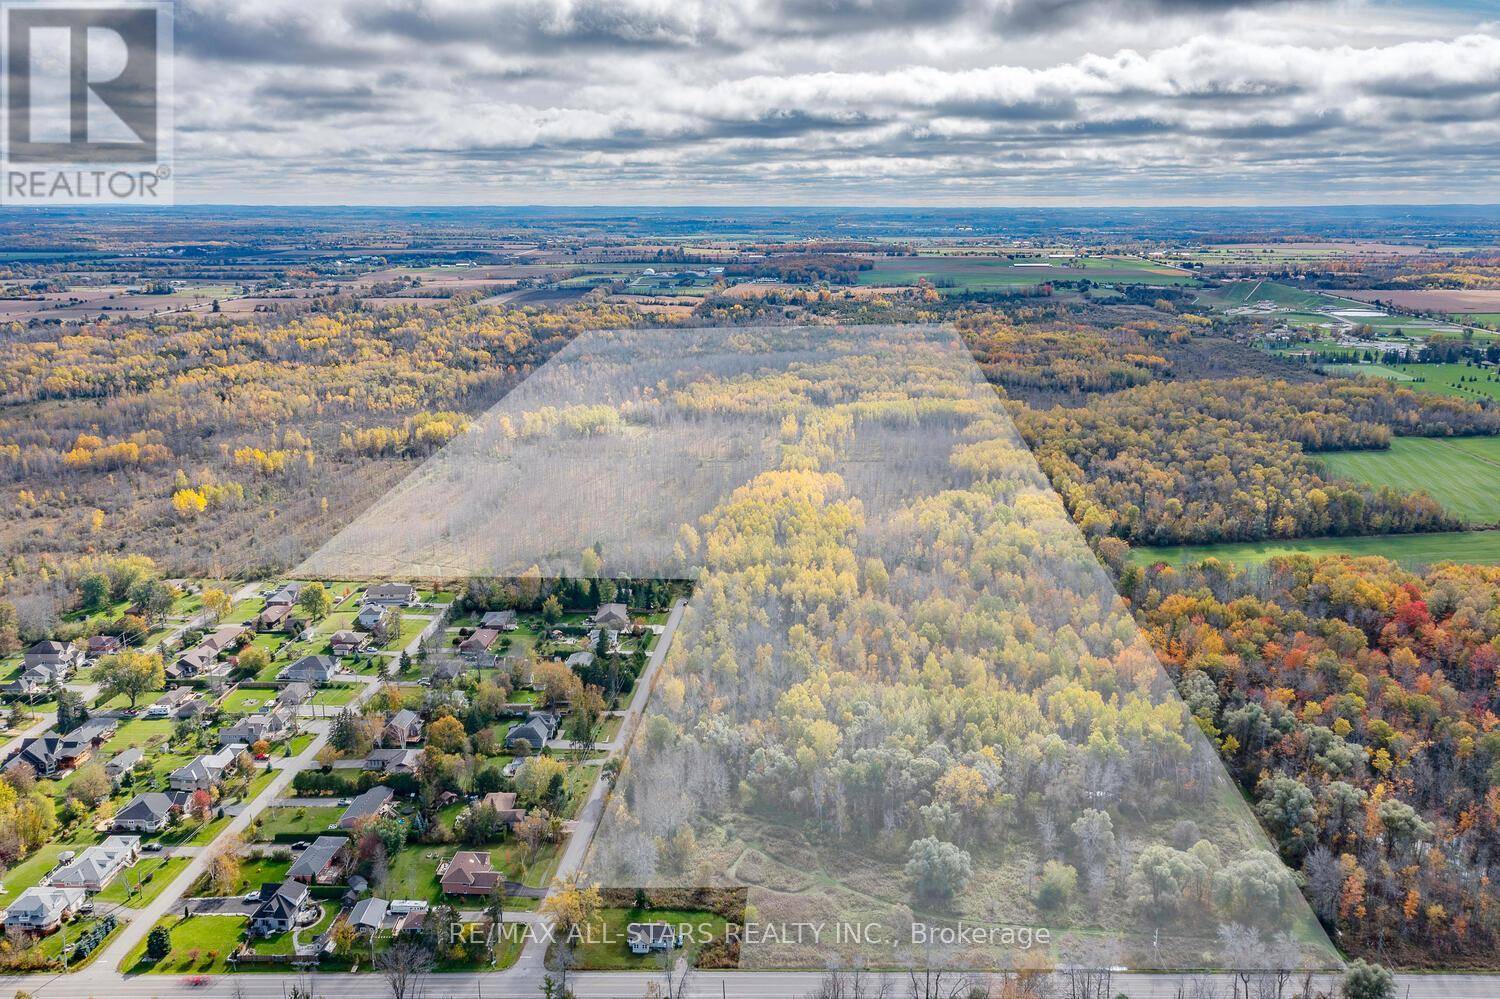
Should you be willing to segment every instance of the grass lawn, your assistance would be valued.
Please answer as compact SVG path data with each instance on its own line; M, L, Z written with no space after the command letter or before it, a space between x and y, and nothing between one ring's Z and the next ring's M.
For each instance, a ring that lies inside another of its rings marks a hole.
M34 886L56 866L58 855L65 850L77 848L54 842L43 846L9 871L4 877L3 882L9 899L13 900L27 889Z
M261 813L259 839L269 841L279 834L311 838L329 833L331 825L335 824L345 809L335 805L326 807L271 807Z
M1372 556L1385 557L1410 568L1446 561L1483 564L1500 564L1500 530L1334 538L1322 538L1134 549L1131 553L1131 563L1144 566L1159 562L1180 566L1211 557L1246 564L1261 564L1273 558L1294 554Z
M234 896L241 895L266 883L284 881L292 862L289 852L287 857L263 856L245 858L241 864L240 877L231 891L218 891L205 876L200 876L197 883L189 889L188 895L208 897L226 895Z
M675 927L687 942L673 954L678 957L686 957L691 964L704 943L723 936L727 928L726 918L710 912L685 910L605 908L601 910L576 948L577 969L585 971L627 970L635 971L652 970L660 967L661 956L652 954L638 956L630 952L627 943L628 925L634 922L665 922Z
M150 719L139 718L120 724L116 733L102 748L102 754L112 755L132 746L139 746L148 753L155 747L166 742L171 736L176 723L171 719Z
M273 703L277 692L273 690L251 689L236 689L225 697L220 707L224 713L237 716L257 713L264 707Z
M1492 369L1483 369L1460 363L1445 363L1441 364L1396 364L1391 367L1412 377L1414 381L1403 383L1403 387L1419 391L1458 397L1476 401L1485 399L1500 401L1500 375Z
M143 938L121 964L121 970L130 973L182 974L187 973L222 973L227 970L225 960L237 947L247 922L243 916L202 915L186 917L168 916L156 924L168 928L172 944L170 952L160 961L152 961L145 957L147 938Z
M1500 521L1500 437L1468 438L1434 438L1401 437L1392 439L1389 450L1329 452L1315 456L1332 476L1410 491L1425 490L1448 511L1468 524L1487 525Z
M52 958L60 961L65 941L71 950L86 933L101 921L101 917L81 917L66 927L66 933L58 932L42 939L41 944L42 952ZM68 968L69 973L81 970L91 964L120 932L126 924L123 920L117 920L116 927L102 940L97 943L92 951L82 959L71 959Z
M1327 374L1342 377L1368 377L1400 382L1414 382L1414 376L1382 364L1352 364L1330 364L1322 367Z
M162 858L147 855L132 868L124 872L94 898L99 903L122 903L128 907L138 909L143 908L160 895L163 891L189 863L189 859L184 857Z
M361 685L351 684L332 686L318 689L311 699L311 704L329 706L344 706L354 699L361 689Z
M436 875L436 868L439 861L450 857L456 848L452 846L432 846L418 844L407 846L390 858L390 876L385 893L391 898L425 900L435 903L444 900Z

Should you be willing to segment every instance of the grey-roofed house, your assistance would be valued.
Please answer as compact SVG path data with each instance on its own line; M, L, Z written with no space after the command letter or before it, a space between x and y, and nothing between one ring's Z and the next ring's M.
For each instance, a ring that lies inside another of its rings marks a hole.
M416 603L418 594L415 588L405 583L385 583L368 586L363 598L363 602L389 606L409 606Z
M5 911L4 924L7 930L13 929L39 934L47 934L57 930L66 919L70 918L80 910L88 896L82 888L35 886L24 891Z
M119 810L114 816L112 828L119 832L148 833L159 832L170 823L175 806L172 796L159 792L147 792L137 796Z
M309 897L308 887L300 882L289 880L279 883L265 883L261 888L259 906L250 918L249 929L251 935L268 936L289 931L295 926L297 916Z
M288 877L306 884L332 883L343 868L342 862L349 846L349 838L342 836L320 836L301 853L288 869Z
M376 785L354 798L338 821L339 828L351 829L365 820L378 817L385 812L394 796L392 789L384 785Z
M499 610L485 613L482 617L480 624L481 628L493 629L501 631L510 631L515 630L519 627L517 611L513 610Z
M144 757L143 750L138 746L130 746L116 755L104 765L105 773L112 781L117 783L124 775L135 767Z
M82 664L83 653L68 643L50 640L43 640L35 643L23 653L23 670L41 667L53 668L60 667L69 675Z
M376 897L362 900L355 904L349 917L349 924L359 931L370 933L378 932L384 921L388 906L387 900Z
M315 686L320 686L331 682L340 670L339 660L327 655L309 655L301 658L282 670L278 676L279 680L302 682Z
M200 756L187 764L172 771L169 777L169 784L172 789L182 791L207 790L219 782L234 759L235 751L233 747L225 747L215 754Z
M289 606L295 604L299 598L304 584L297 581L291 581L283 585L268 595L265 602L267 607L276 606Z
M545 748L546 742L554 736L557 725L556 717L544 712L533 713L525 722L512 728L506 735L505 742L506 749L512 749L518 741L524 739L534 752Z
M373 631L385 621L390 611L388 607L371 603L363 605L354 622L356 627L366 631Z
M419 758L419 753L417 749L392 747L371 750L364 761L363 770L391 773L407 773L414 772Z
M402 746L419 741L422 736L423 725L420 715L409 709L403 708L392 715L384 727L383 734L384 740L391 745Z
M48 883L56 887L76 887L92 892L102 891L122 870L134 865L139 858L140 838L134 835L112 835L101 843L86 849L65 866L47 876Z
M273 711L250 715L242 718L234 724L221 729L219 736L219 743L221 747L237 744L251 745L262 739L271 742L281 738L290 730L289 720L282 710Z
M313 695L312 688L307 682L295 681L286 685L278 694L276 700L280 704L291 708L295 708L310 700Z
M593 665L595 658L594 654L589 651L582 651L571 654L566 660L565 664L569 669L574 670L587 669Z
M593 626L601 628L608 628L620 631L628 630L631 623L626 605L622 603L608 603L600 606L589 622Z
M669 951L677 946L676 934L671 924L663 922L632 923L627 926L627 943L632 953L639 955L648 953Z
M333 654L342 656L356 654L368 644L369 636L353 630L341 630L334 633L330 639L330 648Z

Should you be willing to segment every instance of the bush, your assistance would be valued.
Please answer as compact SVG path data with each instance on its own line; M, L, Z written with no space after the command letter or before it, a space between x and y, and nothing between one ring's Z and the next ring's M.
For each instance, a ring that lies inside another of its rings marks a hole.
M149 932L147 943L147 957L153 961L159 961L165 958L170 951L171 947L170 935L164 927L156 926Z
M1041 884L1038 892L1037 903L1040 908L1048 910L1056 910L1066 905L1077 885L1078 876L1076 870L1069 865L1054 861L1047 861L1044 865Z

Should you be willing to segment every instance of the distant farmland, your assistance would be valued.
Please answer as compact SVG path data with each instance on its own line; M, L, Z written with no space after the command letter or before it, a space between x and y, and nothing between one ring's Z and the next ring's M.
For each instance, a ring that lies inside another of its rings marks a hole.
M1097 283L1139 284L1161 286L1191 284L1196 280L1194 276L1178 269L1138 258L1120 257L1057 258L943 255L876 259L872 269L860 272L859 283L865 285L912 285L925 278L940 290L963 291L992 291L1031 287L1050 282L1074 282L1087 279Z
M1131 563L1142 566L1164 562L1180 567L1210 557L1247 565L1258 565L1276 557L1296 554L1321 555L1383 556L1410 568L1446 561L1485 564L1500 564L1500 530L1335 538L1320 538L1211 545L1132 549Z
M1403 387L1417 391L1451 396L1477 401L1486 399L1500 402L1500 375L1493 370L1458 363L1438 364L1419 364L1396 363L1384 365L1344 364L1325 366L1328 373L1346 377L1361 376L1401 381Z
M1425 490L1447 510L1470 524L1485 525L1500 522L1500 438L1423 438L1404 437L1394 439L1389 450L1332 452L1316 455L1331 477L1345 478L1410 491Z
M1340 291L1342 296L1368 302L1378 301L1402 308L1429 311L1455 313L1500 312L1500 289L1438 289L1416 290L1375 290Z

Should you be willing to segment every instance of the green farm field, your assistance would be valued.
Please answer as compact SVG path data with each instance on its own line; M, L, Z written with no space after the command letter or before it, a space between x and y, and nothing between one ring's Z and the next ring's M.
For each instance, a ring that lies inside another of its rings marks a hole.
M1448 511L1471 525L1486 525L1500 522L1500 438L1394 438L1388 450L1331 452L1316 456L1331 477L1343 478L1410 491L1425 490Z
M1500 564L1500 530L1333 538L1321 538L1133 549L1130 562L1142 566L1163 562L1180 567L1211 557L1246 565L1260 565L1274 558L1298 554L1317 556L1343 555L1384 557L1407 567L1415 567L1447 561L1480 564Z
M1141 284L1167 286L1195 283L1195 277L1174 267L1164 266L1141 258L1119 257L1051 258L1029 257L1014 259L1002 256L974 257L946 255L877 259L872 269L860 272L858 280L861 285L912 285L925 278L941 290L962 291L987 291L1031 287L1050 282L1088 279L1097 283Z

